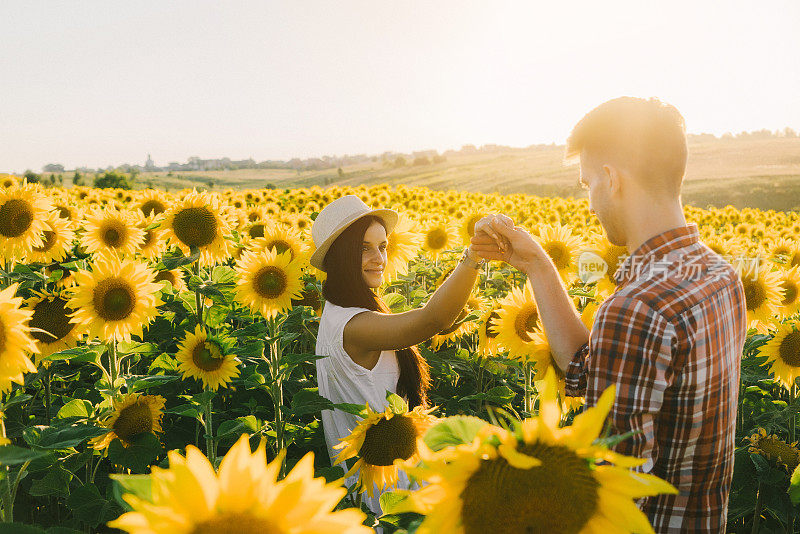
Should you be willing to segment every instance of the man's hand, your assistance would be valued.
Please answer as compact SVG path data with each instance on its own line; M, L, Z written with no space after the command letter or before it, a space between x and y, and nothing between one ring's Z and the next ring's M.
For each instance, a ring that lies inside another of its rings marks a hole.
M514 225L513 220L502 214L491 214L483 218L476 223L474 236L471 240L472 250L484 259L505 261L519 270L527 272L538 261L547 258L547 254L538 242L524 229Z

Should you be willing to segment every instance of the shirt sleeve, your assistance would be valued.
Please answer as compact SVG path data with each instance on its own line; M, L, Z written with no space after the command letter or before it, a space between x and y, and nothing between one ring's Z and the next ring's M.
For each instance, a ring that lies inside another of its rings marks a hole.
M587 406L594 406L605 389L616 385L616 397L608 417L613 435L637 432L614 447L618 453L648 460L639 470L649 472L658 458L659 450L655 439L658 414L663 404L665 391L671 384L673 373L673 353L677 343L676 328L659 313L637 297L615 297L598 311L600 315L592 331L584 365Z
M567 396L582 397L586 394L586 383L587 371L586 362L589 351L589 343L587 342L578 349L572 359L569 363L565 372L565 392Z

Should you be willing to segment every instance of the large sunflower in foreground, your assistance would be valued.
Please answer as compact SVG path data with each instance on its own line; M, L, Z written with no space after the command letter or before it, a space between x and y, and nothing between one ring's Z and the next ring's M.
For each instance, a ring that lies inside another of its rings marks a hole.
M36 372L36 368L26 354L36 352L36 346L29 333L29 321L33 313L32 311L20 308L23 298L14 296L18 285L14 284L0 292L0 393L11 391L12 383L24 384L23 372Z
M228 257L229 247L226 238L231 232L227 214L222 210L216 197L204 192L193 191L177 202L167 211L162 226L169 240L180 248L187 256L193 247L201 251L200 261L205 265L210 265L217 261L223 260Z
M604 392L597 405L576 416L571 426L559 428L561 413L557 405L555 372L551 370L545 376L546 386L541 393L539 415L521 422L512 432L486 423L471 443L451 446L434 453L420 440L419 448L422 461L420 467L407 469L412 475L430 483L416 492L400 491L407 498L386 512L391 513L413 511L427 516L417 531L421 534L482 534L500 532L575 533L579 534L619 532L653 533L652 528L643 512L637 508L634 499L665 493L678 493L673 486L655 476L631 471L629 467L640 466L646 461L620 455L593 443L598 436L614 400L613 385Z
M479 343L478 348L481 355L495 355L498 350L498 346L496 328L499 317L498 312L499 308L496 301L490 308L486 310L480 319L478 329Z
M31 250L27 255L27 262L49 263L55 261L61 261L67 256L67 250L71 247L74 240L74 232L71 228L68 220L58 217L55 212L49 212L46 219L47 227L42 234L42 241L41 245L33 246Z
M124 212L111 208L106 208L87 215L81 244L88 253L109 252L132 257L144 241L144 233L142 229L136 226L130 213Z
M581 239L573 234L569 227L558 225L545 225L540 227L538 235L535 237L552 261L563 281L568 285L577 278L577 259L578 251L582 244Z
M404 213L399 212L398 222L393 230L387 237L387 261L384 271L384 278L386 282L390 282L407 273L409 262L419 255L422 237L418 232L414 230L414 224Z
M101 425L109 429L108 433L90 440L89 444L96 450L107 449L113 440L118 438L124 447L129 447L135 438L144 434L162 432L161 421L165 404L165 398L159 395L145 395L138 393L130 393L112 401L113 409L111 413L106 416L100 421Z
M358 472L358 484L360 493L366 492L369 497L373 497L376 489L379 493L396 485L398 478L398 465L395 461L415 463L418 459L417 441L437 419L429 414L434 408L428 409L418 406L410 411L401 398L394 406L388 404L383 412L376 412L367 405L367 413L347 437L333 448L343 449L337 456L335 463L341 463L348 459L358 457L358 459L346 474L346 478Z
M92 265L92 271L81 270L74 275L76 285L70 289L72 293L67 306L76 310L72 315L72 322L87 327L90 336L96 336L105 341L130 341L132 334L141 336L144 327L155 318L157 311L156 306L161 303L158 294L162 285L154 282L155 273L143 263L127 259L123 260L113 254L99 255Z
M300 297L302 289L301 278L302 270L299 262L292 260L289 252L277 253L275 249L267 249L260 252L245 252L236 264L236 270L239 275L236 291L236 300L244 305L249 307L253 313L260 313L267 318L275 317L279 313L292 308L291 299Z
M26 301L26 308L33 312L29 325L32 329L39 329L31 332L36 345L35 364L38 367L44 357L76 345L81 331L74 323L70 322L70 316L73 311L68 305L68 299L60 293L38 293Z
M789 389L794 385L796 379L800 374L800 323L793 321L788 321L779 325L777 330L772 339L760 348L759 352L767 357L765 364L771 363L771 369L776 379Z
M230 349L222 339L210 335L198 324L193 333L187 332L186 337L179 345L176 357L178 364L178 369L184 377L193 377L201 381L206 389L216 390L221 386L225 386L234 377L239 376L238 361L235 354L230 353Z
M150 475L152 493L147 500L128 493L123 498L133 508L107 525L133 534L344 534L371 534L374 530L362 525L366 515L355 509L332 511L347 491L337 482L328 483L322 478L314 478L314 452L308 452L282 481L276 481L285 455L283 450L273 462L267 463L264 440L252 454L247 434L243 434L221 461L218 473L196 447L187 444L185 458L176 451L168 451L169 468L165 469L154 466Z
M21 186L4 189L0 189L0 252L6 260L23 258L34 247L41 246L43 232L49 228L47 224L47 216L52 206L47 198L35 184L25 184Z

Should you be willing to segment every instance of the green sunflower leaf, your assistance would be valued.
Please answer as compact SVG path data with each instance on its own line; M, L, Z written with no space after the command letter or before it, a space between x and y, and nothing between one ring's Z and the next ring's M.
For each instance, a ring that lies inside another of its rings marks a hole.
M443 419L428 430L422 438L428 447L435 451L438 451L448 446L453 446L470 443L474 440L480 429L489 424L487 421L474 416L451 416Z
M4 465L8 466L21 464L49 454L45 451L37 451L9 444L9 445L0 446L0 465Z
M389 407L392 412L397 415L402 414L408 412L409 408L405 400L401 397L394 393L392 393L387 390L386 394L386 398Z

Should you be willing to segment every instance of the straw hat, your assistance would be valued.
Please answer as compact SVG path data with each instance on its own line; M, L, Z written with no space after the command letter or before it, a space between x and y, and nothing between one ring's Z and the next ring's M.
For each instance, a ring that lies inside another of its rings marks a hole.
M311 265L325 272L323 260L330 247L336 239L350 224L367 215L373 215L379 218L384 222L387 235L392 232L398 220L398 214L392 209L377 209L373 210L358 197L354 195L345 195L335 200L329 204L319 213L312 226L312 236L316 249L309 260Z

